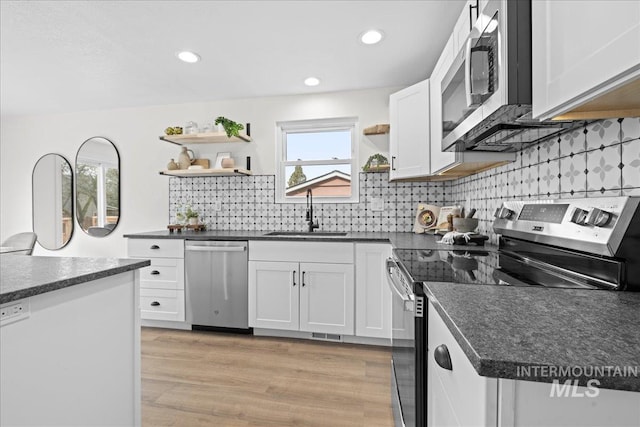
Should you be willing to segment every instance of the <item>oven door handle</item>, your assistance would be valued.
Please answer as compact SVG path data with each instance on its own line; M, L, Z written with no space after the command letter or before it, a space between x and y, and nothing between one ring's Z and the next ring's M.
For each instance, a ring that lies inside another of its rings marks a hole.
M393 276L392 271L394 268L399 270L398 264L391 258L387 258L386 265L386 269L387 281L391 290L399 296L403 300L404 306L406 311L414 311L413 306L414 300L413 295L402 292L396 283Z

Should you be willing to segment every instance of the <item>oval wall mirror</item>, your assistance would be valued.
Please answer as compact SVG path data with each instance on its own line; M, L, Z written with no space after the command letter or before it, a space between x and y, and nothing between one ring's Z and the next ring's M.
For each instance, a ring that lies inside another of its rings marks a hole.
M33 230L37 237L37 242L44 248L50 250L62 249L70 240L73 233L73 177L70 163L62 156L51 153L43 156L36 162L32 174L32 214Z
M114 144L106 138L100 137L94 137L85 141L78 150L76 157L75 171L76 179L76 191L75 195L76 205L76 218L81 229L91 236L101 237L106 236L112 232L119 222L120 210L120 182L119 165L120 161L118 152Z

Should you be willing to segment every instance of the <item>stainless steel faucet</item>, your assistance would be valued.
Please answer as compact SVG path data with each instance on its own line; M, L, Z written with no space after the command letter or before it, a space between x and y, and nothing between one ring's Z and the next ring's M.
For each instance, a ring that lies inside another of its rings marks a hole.
M312 232L319 227L316 217L316 222L313 221L313 201L312 190L308 188L306 195L307 203L306 220L308 224L308 232Z

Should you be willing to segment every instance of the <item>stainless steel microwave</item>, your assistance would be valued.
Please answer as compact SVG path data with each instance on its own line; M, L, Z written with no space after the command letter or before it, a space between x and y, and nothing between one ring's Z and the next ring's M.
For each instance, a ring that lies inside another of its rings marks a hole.
M465 43L460 48L441 82L442 105L442 151L513 151L521 149L526 144L535 142L577 125L573 122L542 122L531 119L532 89L531 0L490 0L480 13Z

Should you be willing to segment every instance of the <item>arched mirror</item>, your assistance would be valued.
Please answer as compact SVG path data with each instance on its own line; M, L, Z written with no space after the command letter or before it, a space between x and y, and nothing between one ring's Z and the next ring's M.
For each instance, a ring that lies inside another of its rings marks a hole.
M70 163L62 156L50 153L43 156L36 162L32 175L32 212L33 230L37 237L37 241L44 249L56 250L65 246L71 239L73 232L73 177Z
M77 151L75 168L76 180L76 216L78 224L87 234L98 237L102 237L111 233L118 223L120 214L120 193L119 154L113 143L104 137L94 137L85 141Z

